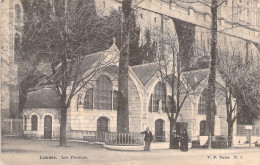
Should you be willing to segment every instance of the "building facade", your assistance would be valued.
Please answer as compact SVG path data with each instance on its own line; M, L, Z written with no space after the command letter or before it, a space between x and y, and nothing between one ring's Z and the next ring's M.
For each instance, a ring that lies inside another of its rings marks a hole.
M75 96L73 98L70 106L68 110L67 126L68 136L72 138L80 139L84 137L75 137L77 131L86 132L96 131L99 132L117 132L117 91L118 61L114 64L109 66L95 74L92 81ZM162 104L163 94L163 88L159 76L159 63L153 63L145 64L129 67L129 81L128 85L129 91L128 95L129 105L129 129L131 133L139 133L144 130L148 125L155 136L156 141L169 141L170 129L169 120L164 105ZM36 89L29 93L23 115L24 119L24 135L37 138L59 138L59 127L60 119L59 115L58 98L53 87L43 87ZM178 118L176 128L177 132L185 128L188 131L190 139L200 136L206 136L205 128L206 120L206 106L205 102L207 97L207 80L209 69L204 69L182 73L184 87L189 89L193 86L192 91L185 100ZM215 135L220 135L225 136L227 133L227 128L225 104L225 100L220 90L217 90L215 125ZM119 60L119 52L114 43L111 48L100 53L105 59L116 56ZM167 83L167 108L170 109L172 105L171 87ZM84 57L86 61L92 56L98 56L96 54Z
M0 17L1 24L0 29L0 38L1 46L0 50L1 58L1 118L2 132L4 125L4 119L17 118L20 116L16 114L18 114L19 110L19 91L18 66L18 62L20 51L21 40L22 36L23 18L23 8L21 2L18 0L8 0L6 1L2 1L0 6L1 10Z

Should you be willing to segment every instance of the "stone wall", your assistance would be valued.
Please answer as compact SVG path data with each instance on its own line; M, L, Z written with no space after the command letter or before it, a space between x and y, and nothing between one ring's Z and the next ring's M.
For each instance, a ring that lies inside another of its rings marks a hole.
M142 105L139 93L137 88L134 82L130 77L129 79L128 85L129 87L128 95L129 107L129 131L132 132L141 132L142 130Z

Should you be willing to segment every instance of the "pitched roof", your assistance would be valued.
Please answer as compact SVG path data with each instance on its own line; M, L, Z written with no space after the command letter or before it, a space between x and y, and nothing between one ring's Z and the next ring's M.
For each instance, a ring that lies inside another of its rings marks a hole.
M24 108L59 108L59 98L57 93L55 89L51 87L46 87L48 88L43 88L33 91L29 92L27 96L27 100Z
M201 82L202 81L208 78L209 73L209 69L199 69L201 70L196 70L184 72L183 71L183 75L185 78L190 87L193 88L194 91L200 84Z
M151 63L145 64L134 66L131 67L134 72L139 79L142 83L145 86L152 77L156 74L160 67L158 62L154 62L156 63Z

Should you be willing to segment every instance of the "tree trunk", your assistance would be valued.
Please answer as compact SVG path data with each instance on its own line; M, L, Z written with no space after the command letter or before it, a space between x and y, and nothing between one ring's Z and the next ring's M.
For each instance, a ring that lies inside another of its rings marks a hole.
M217 16L218 0L212 0L211 9L211 13L212 17L211 22L211 55L210 70L208 82L208 98L206 102L207 111L207 115L206 118L207 124L206 128L211 135L213 136L214 134L215 114L216 107L215 106L215 89L216 75L216 71L217 51ZM211 148L211 146L208 147Z
M231 121L232 122L228 122L228 147L233 147L233 122Z
M177 144L178 144L178 139L174 138L173 134L174 130L176 133L176 131L175 127L176 123L173 119L173 121L170 121L170 141L169 148L172 149L178 149L179 148Z
M124 0L122 3L123 16L122 23L122 32L121 36L122 46L120 53L119 67L118 84L118 101L117 122L117 132L128 133L129 131L129 120L128 99L128 72L129 58L129 54L130 26L130 20L131 10L132 0Z
M67 143L66 142L66 131L67 115L67 109L65 105L66 99L66 97L64 97L64 94L61 99L62 100L60 114L61 112L60 127L60 143L59 145L64 147L64 145L65 147Z

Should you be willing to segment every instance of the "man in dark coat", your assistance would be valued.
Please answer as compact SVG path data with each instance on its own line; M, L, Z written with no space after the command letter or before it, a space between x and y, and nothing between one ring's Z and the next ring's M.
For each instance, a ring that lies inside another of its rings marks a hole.
M179 149L179 138L177 134L175 133L177 132L173 132L172 137L173 145L172 143L173 147L172 145L173 149Z
M186 130L183 130L181 134L181 143L180 150L184 151L188 151L188 134Z
M149 126L148 128L147 126L146 131L140 133L144 133L145 135L144 139L145 143L144 151L145 150L146 151L150 151L150 146L153 139L153 137L152 133L149 129Z

